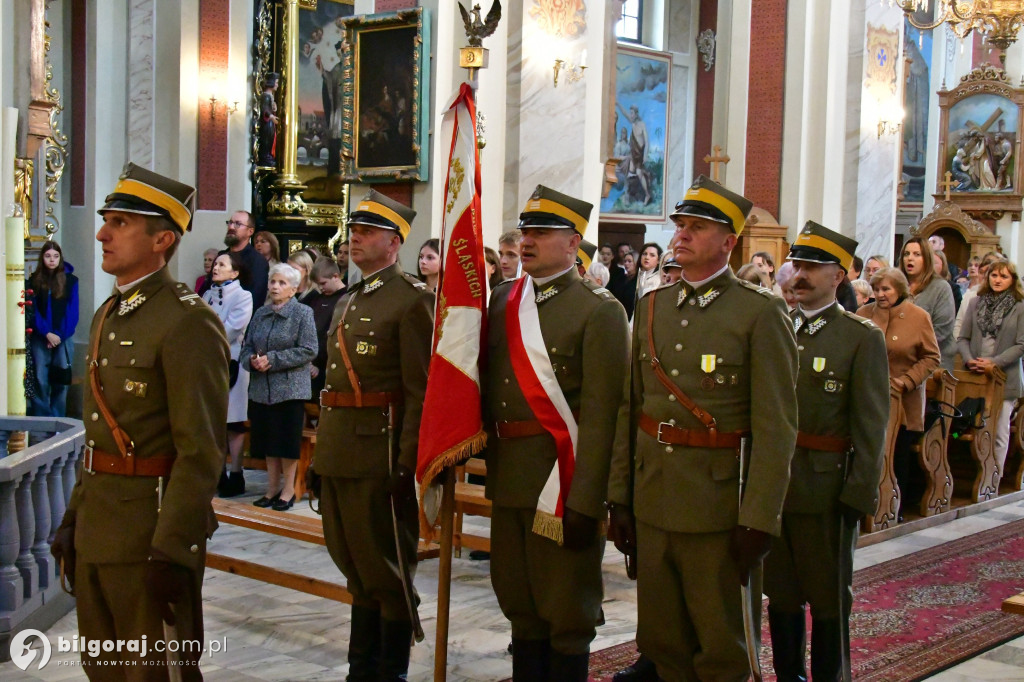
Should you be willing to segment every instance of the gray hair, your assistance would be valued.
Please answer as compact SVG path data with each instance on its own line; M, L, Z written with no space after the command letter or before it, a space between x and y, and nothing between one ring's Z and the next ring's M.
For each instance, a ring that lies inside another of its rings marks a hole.
M586 272L588 276L598 284L605 287L608 283L610 278L610 273L608 269L603 263L594 260L589 267Z
M280 274L292 287L297 289L301 282L301 273L294 267L286 263L279 263L272 266L269 271L268 280L276 274Z

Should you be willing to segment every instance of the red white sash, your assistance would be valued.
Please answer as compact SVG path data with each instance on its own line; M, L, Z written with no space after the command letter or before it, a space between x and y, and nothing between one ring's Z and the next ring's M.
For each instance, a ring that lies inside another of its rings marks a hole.
M563 538L562 518L575 468L575 456L578 439L578 426L553 371L541 331L533 281L530 276L524 276L513 284L506 311L506 326L511 363L521 390L536 418L555 440L557 455L557 466L553 467L538 500L533 531L562 544Z

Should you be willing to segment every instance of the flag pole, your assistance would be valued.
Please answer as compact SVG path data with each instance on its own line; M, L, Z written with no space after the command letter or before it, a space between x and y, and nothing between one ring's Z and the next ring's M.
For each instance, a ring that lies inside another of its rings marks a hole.
M453 549L455 467L449 466L445 470L440 511L441 531L438 582L438 604L436 630L434 678L434 682L442 682L446 681L447 655L447 648L449 628L451 580Z

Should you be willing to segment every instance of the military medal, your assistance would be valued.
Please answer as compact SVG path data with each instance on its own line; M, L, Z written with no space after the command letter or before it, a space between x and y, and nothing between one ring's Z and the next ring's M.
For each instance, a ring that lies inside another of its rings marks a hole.
M820 373L825 369L826 363L826 359L822 357L813 357L812 367L814 371Z
M121 301L118 313L119 316L123 316L133 311L144 303L148 299L139 291L137 291L126 299Z
M831 393L835 393L839 392L840 388L839 382L833 379L829 379L824 382L824 391Z
M383 281L378 277L373 280L373 281L368 283L363 286L363 293L370 293L381 287L383 285Z
M535 303L541 303L549 299L558 293L557 287L553 286L549 286L549 287L535 296Z
M703 294L697 296L697 302L700 308L704 308L708 305L720 295L720 289L711 288Z
M725 381L725 377L721 374L719 373L714 376L715 383L720 385L724 385Z
M711 374L715 370L717 362L717 355L713 354L705 354L701 356L701 369L707 374Z

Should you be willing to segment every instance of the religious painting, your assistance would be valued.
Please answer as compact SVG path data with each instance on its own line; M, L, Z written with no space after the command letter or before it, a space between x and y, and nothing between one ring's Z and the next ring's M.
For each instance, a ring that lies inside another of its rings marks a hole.
M908 73L904 93L904 117L902 129L902 175L907 184L904 189L904 202L923 203L925 191L925 173L931 89L931 70L933 37L931 31L923 31L906 22L905 26L904 43L907 60L905 69Z
M429 101L429 13L421 7L392 13L355 17L344 20L346 48L343 59L341 139L342 175L346 180L364 182L426 181L428 177L428 133L429 115L423 111L424 102Z
M671 58L669 54L619 44L617 50L614 101L613 105L616 135L613 156L617 161L614 171L616 180L600 204L601 218L626 222L658 223L666 219L665 189L667 168L666 163L669 117Z
M353 15L353 0L319 0L313 9L307 9L300 3L299 22L299 59L297 72L298 122L297 139L297 176L304 183L321 176L338 176L341 172L342 109L341 105L342 57L344 46L344 19Z
M1024 89L1014 86L1003 70L986 64L967 74L954 89L939 92L940 126L940 144L936 199L952 199L975 218L997 219L1009 210L1016 217L1021 211L1021 166L1016 162L1020 149L1020 132L1024 126Z

